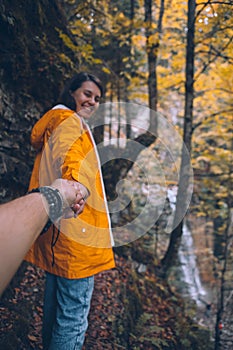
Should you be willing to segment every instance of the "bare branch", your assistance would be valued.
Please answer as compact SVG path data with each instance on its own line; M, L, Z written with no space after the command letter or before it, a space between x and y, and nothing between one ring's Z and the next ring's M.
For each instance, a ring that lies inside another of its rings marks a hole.
M230 172L216 173L211 173L195 174L196 177L214 178L218 177L227 176L225 175L230 176L231 176L231 172L229 171Z
M209 0L208 2L207 0L207 3L212 5L213 4L218 4L227 5L231 5L229 6L233 5L233 0L225 1L213 1ZM206 2L201 2L203 3L199 3L198 2L197 7L199 6L202 6L206 4Z
M233 108L228 109L224 110L223 110L213 113L209 115L204 118L203 119L203 120L198 123L197 122L194 126L193 124L192 132L194 132L194 130L203 124L203 122L210 118L212 118L221 114L231 113L233 110Z
M197 13L195 17L195 21L196 20L205 8L209 5L210 5L211 0L209 0L205 3L202 3L196 4L196 8L201 5L202 5L202 7Z
M208 59L208 62L205 63L203 67L200 71L200 72L196 74L195 78L195 82L200 76L200 75L204 73L205 71L209 66L212 63L219 57L222 57L223 59L223 55L222 53L230 44L233 40L233 37L231 37L226 45L221 48L218 50L212 46L211 47L215 53L214 57Z

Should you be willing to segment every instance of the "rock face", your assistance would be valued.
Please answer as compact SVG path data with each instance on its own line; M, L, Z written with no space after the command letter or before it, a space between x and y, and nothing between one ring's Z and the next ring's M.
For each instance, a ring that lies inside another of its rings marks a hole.
M26 192L29 181L34 156L30 144L30 131L32 126L40 114L40 110L35 105L33 99L27 99L27 101L23 101L21 100L15 101L15 94L8 93L4 86L1 86L0 93L0 107L1 123L0 146L0 194L3 202L16 197Z
M72 49L75 45L71 45L73 39L66 27L66 20L57 0L22 1L24 2L2 0L0 4L0 132L0 194L2 203L25 193L27 189L34 157L34 153L30 146L30 132L32 127L41 114L55 102L62 85L67 77L71 76L78 67L78 59Z

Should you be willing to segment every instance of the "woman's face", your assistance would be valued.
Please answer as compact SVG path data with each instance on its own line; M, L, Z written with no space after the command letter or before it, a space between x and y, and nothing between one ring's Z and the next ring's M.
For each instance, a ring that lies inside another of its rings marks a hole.
M85 119L89 119L96 110L98 109L101 96L101 92L97 85L94 82L90 81L85 81L81 86L81 87L76 90L72 93L72 95L75 100L76 104L76 113Z

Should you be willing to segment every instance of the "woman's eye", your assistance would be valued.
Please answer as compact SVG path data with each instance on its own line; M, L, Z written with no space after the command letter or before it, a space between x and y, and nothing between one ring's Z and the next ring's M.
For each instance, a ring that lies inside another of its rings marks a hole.
M87 98L92 98L93 97L92 93L88 92L84 92L84 93ZM95 102L98 103L100 102L100 97L98 96L95 97Z

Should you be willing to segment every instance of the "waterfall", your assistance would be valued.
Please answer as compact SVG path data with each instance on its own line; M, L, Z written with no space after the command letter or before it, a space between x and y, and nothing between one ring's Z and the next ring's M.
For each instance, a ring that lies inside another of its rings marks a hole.
M207 294L202 284L200 277L196 259L196 253L195 255L193 240L191 232L184 221L183 228L183 233L180 247L178 255L181 267L181 280L185 286L185 290L191 298L193 300L198 304L202 303L202 298Z
M180 265L180 272L182 285L181 286L181 290L184 296L189 296L193 300L199 305L203 302L202 297L205 297L207 293L202 285L196 259L196 256L194 248L194 244L192 234L184 219L183 227L183 231L181 243L178 254ZM175 211L176 200L177 192L177 186L173 186L168 189L167 194L172 210Z

